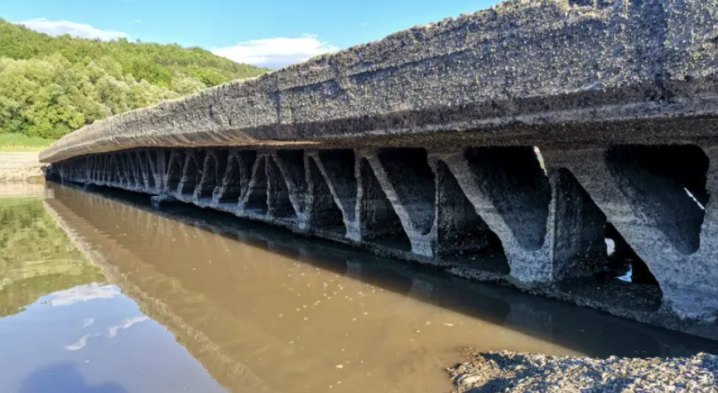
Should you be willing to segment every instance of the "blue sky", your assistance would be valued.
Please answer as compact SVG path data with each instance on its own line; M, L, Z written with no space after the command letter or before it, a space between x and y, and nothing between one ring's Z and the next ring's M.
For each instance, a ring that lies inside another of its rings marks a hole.
M14 23L24 22L31 28L51 34L69 33L73 35L106 39L124 36L132 40L140 39L144 42L175 43L185 46L199 46L238 61L248 62L263 66L276 67L303 60L311 56L382 38L390 33L418 25L487 8L496 4L497 0L274 0L117 0L0 0L0 17Z

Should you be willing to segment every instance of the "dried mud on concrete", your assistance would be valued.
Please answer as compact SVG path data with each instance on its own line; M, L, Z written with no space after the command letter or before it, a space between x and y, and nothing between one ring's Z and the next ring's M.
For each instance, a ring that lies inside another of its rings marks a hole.
M605 359L548 356L536 354L522 354L510 352L493 352L489 353L473 353L470 360L448 370L455 385L455 393L523 392L718 392L718 356L702 353L692 357L635 359L612 357Z
M20 182L31 183L44 183L44 177L38 157L39 153L35 152L0 152L0 183L16 183Z

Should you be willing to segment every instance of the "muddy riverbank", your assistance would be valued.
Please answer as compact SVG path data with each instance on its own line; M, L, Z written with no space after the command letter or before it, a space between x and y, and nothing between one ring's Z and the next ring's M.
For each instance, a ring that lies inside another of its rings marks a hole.
M39 161L37 152L0 152L0 183L28 183L39 184L44 183L44 177L41 169L42 165Z
M702 392L718 392L718 356L702 353L690 357L668 358L619 358L615 356L603 359L563 356L549 356L537 354L525 354L506 351L502 352L472 353L468 361L448 370L456 387L455 393L504 392Z

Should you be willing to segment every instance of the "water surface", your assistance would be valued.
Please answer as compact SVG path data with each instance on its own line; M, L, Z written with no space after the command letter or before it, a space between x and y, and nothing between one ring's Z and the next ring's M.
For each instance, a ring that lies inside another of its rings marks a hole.
M0 384L10 392L224 392L334 392L444 392L452 389L443 369L461 360L467 347L477 350L508 350L568 355L627 356L684 355L716 349L713 342L626 321L591 310L525 295L508 288L473 283L432 270L381 258L326 241L307 239L272 227L236 220L221 214L177 205L151 210L146 196L123 193L99 194L54 185L37 198L0 198L0 349Z

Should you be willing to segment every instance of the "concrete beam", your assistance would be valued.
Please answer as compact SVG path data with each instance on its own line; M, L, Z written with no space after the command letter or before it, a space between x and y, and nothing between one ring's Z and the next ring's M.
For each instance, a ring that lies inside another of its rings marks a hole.
M393 144L415 146L419 138L426 144L438 144L467 137L455 131L485 131L472 135L487 144L546 144L658 143L678 137L693 140L713 137L718 104L716 48L718 33L718 3L714 0L623 0L592 2L572 0L509 1L484 11L396 33L381 41L327 55L250 80L234 82L182 99L112 117L95 123L64 137L41 154L41 161L51 163L82 155L146 147L168 147L235 146L273 148L345 146L351 148ZM675 127L675 121L695 123L690 127ZM647 127L637 121L652 120Z

